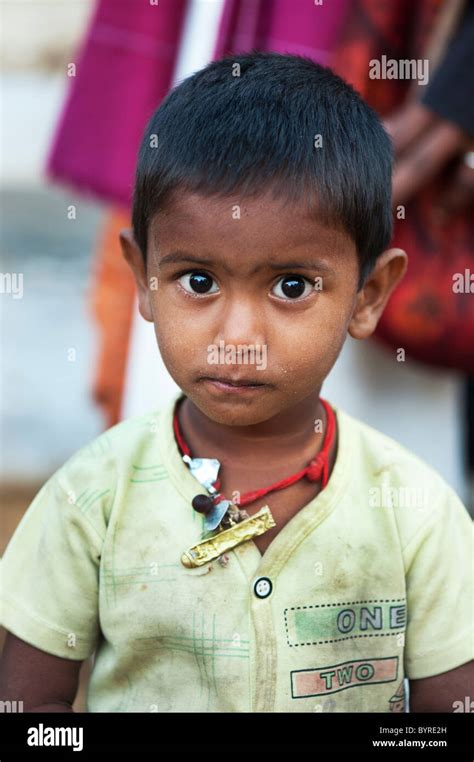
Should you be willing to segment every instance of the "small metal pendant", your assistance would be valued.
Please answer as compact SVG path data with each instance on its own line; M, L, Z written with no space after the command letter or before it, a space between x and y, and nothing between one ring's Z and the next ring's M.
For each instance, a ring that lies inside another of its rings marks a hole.
M206 532L216 529L221 522L227 512L228 508L233 504L229 500L225 499L218 503L209 511L205 514L204 528Z
M216 459L198 458L191 458L187 455L183 455L182 458L184 462L188 465L191 472L195 477L211 494L215 494L216 490L213 486L213 484L217 479L220 466L220 462Z
M217 479L220 466L220 461L216 459L200 458L191 458L187 455L183 455L183 460L188 466L193 475L211 494L216 495L217 491L213 484ZM223 499L212 507L205 515L204 527L206 532L214 530L220 523L231 504L230 500Z

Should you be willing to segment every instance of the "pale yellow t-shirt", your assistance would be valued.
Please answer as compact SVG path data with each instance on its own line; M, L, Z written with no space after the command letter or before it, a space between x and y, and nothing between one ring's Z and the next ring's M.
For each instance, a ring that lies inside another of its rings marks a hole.
M403 680L428 677L451 670L473 658L473 522L453 490L428 466L397 443L335 407L339 429L337 460L326 488L289 520L262 556L252 539L231 550L226 568L214 561L200 568L186 569L180 561L183 551L202 539L203 519L191 506L192 497L203 490L181 459L172 428L172 411L179 393L161 409L123 421L74 454L43 486L23 517L8 546L1 563L1 624L25 641L58 657L82 660L96 652L87 695L88 712L248 712L377 712L404 711ZM217 451L194 456L219 457ZM272 506L271 494L260 502Z

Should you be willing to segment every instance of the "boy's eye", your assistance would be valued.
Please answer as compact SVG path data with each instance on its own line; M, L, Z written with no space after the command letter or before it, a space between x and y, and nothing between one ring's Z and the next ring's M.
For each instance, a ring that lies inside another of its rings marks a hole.
M279 280L272 291L277 297L293 300L308 296L314 285L305 277L297 275L286 275Z
M181 285L187 293L202 294L215 293L218 291L217 284L215 289L211 291L211 287L214 281L212 277L205 272L197 271L191 271L180 276L179 281Z

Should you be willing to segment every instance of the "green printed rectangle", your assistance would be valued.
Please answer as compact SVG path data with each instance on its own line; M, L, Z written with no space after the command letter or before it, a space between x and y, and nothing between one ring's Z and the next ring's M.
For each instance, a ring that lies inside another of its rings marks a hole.
M311 605L285 609L285 620L288 642L290 646L328 642L355 637L373 637L392 633L397 634L405 629L406 621L406 604L405 599L384 599L380 600L358 601L331 604Z

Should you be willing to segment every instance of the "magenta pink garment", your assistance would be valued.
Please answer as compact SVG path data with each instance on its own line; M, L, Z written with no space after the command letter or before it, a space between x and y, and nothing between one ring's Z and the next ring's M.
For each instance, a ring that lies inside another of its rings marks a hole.
M71 83L45 167L46 177L109 202L130 207L137 153L147 120L167 93L171 85L187 0L159 0L158 5L132 0L99 0L81 49L73 60L77 65L77 75Z
M324 65L328 64L332 48L337 39L346 16L350 0L324 0L320 6L310 0L226 0L213 59L232 53L248 52L254 49L307 56Z

